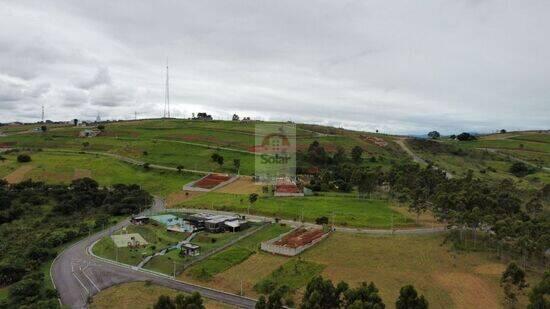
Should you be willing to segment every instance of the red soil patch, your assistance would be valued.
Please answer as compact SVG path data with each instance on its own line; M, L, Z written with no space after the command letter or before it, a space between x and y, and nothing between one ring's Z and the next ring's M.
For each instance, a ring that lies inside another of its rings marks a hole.
M311 229L299 228L286 235L281 239L274 244L277 245L286 247L295 248L303 246L310 243L321 236L325 233L320 229Z
M73 180L85 178L92 178L92 171L87 169L76 169L75 167L74 173Z
M13 184L18 183L24 180L27 173L33 169L34 169L34 165L25 165L20 167L8 175L4 178L8 183Z
M226 181L230 179L232 177L225 175L213 174L209 174L209 175L196 182L193 186L193 187L197 187L206 189L210 189L215 187L221 183Z
M182 202L189 200L195 197L203 194L203 192L191 191L181 191L183 192L178 192L172 193L167 196L167 207L169 208L174 207L181 203Z
M377 146L381 147L385 147L389 144L384 139L377 137L374 136L360 135L360 138L365 141L369 143L374 144Z

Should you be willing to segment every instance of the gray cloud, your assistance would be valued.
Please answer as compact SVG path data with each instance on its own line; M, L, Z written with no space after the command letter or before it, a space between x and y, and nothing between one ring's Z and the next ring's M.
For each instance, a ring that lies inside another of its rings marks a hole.
M157 1L95 1L91 2L56 0L48 2L24 1L0 3L0 76L9 76L16 86L0 82L0 108L9 120L38 120L39 115L19 113L26 105L31 112L36 104L46 104L52 118L65 119L88 117L100 111L103 118L127 118L136 111L143 117L158 117L162 113L165 60L170 62L173 113L188 117L194 112L205 111L226 119L235 112L263 119L303 121L394 133L422 133L436 128L446 133L461 131L492 131L499 128L516 129L548 128L550 116L550 58L550 37L549 3L545 1L516 2L463 0L442 3L438 1L295 1L285 0L272 2L239 0L228 3L213 0L179 2Z
M86 80L79 83L77 87L88 90L95 87L102 85L111 85L112 83L111 76L110 76L108 68L99 68L98 70L92 79Z

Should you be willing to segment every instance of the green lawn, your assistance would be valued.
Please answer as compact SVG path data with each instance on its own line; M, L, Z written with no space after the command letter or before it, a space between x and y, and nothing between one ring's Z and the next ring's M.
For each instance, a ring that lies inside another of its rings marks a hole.
M298 220L302 214L305 221L314 222L316 218L323 216L333 219L336 224L353 227L391 228L392 215L394 226L413 226L415 221L392 210L388 201L381 200L357 199L351 195L328 195L326 196L294 197L285 198L261 197L250 209L250 213L282 218ZM247 195L241 195L217 193L211 192L189 200L178 205L179 207L212 209L246 213L249 205Z
M190 274L197 279L204 280L210 279L214 275L228 269L234 265L238 264L247 259L254 252L245 248L237 247L232 247L228 249L209 258L205 261L201 263L199 267L194 267L190 270Z
M304 286L314 277L320 274L323 270L325 266L324 265L299 259L292 259L278 268L267 277L258 282L254 287L255 290L261 293L268 293L284 285L290 288L292 292Z
M181 257L179 254L179 250L172 250L165 255L154 257L150 262L145 265L145 268L159 272L172 275L173 274L174 262L176 266L176 273L181 273L184 269L185 264L199 257ZM247 232L246 230L241 232L229 233L231 232L221 233L216 233L200 232L193 238L192 243L200 246L201 255L205 254L220 247ZM256 228L256 225L253 225L249 228ZM246 238L247 239L256 235L254 234Z
M290 230L290 228L286 226L278 224L271 224L263 228L252 235L241 240L231 247L203 261L189 269L189 275L196 279L203 280L209 280L213 276L226 270L244 261L251 255L259 251L260 243L267 240L274 238Z
M153 194L165 196L169 193L181 190L182 186L189 182L198 179L200 175L195 174L156 170L155 169L145 170L141 167L136 166L117 160L113 158L95 155L71 153L64 153L41 151L43 152L31 152L32 162L27 164L33 165L34 169L27 173L26 177L50 183L68 183L75 177L75 169L86 170L91 171L91 177L100 183L101 185L108 186L119 183L128 184L137 184L143 186L143 188ZM4 164L0 165L0 176L4 176L21 166L16 160L16 153L4 156L8 159Z
M4 300L8 298L8 291L9 287L2 287L4 288L0 288L0 301Z
M143 260L143 258L153 253L178 242L186 238L189 235L185 233L173 233L167 232L164 226L148 224L143 226L130 225L126 228L128 233L138 233L149 243L145 248L133 249L126 247L116 249L114 243L110 236L105 237L98 242L92 249L95 254L102 257L113 260L117 260L117 253L118 255L118 261L130 265L136 265ZM116 232L121 234L121 231Z

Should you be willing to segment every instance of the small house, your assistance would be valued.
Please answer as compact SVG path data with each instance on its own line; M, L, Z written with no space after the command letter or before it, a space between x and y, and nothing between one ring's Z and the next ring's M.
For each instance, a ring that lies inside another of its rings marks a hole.
M180 255L185 256L196 256L200 255L200 246L189 243L186 243L181 246L181 248Z
M225 229L230 231L235 232L240 231L244 229L248 226L248 221L244 220L234 220L230 221L227 221L223 224L225 224Z
M131 223L136 225L140 225L149 223L149 218L145 216L135 216L137 217L132 217L130 220Z

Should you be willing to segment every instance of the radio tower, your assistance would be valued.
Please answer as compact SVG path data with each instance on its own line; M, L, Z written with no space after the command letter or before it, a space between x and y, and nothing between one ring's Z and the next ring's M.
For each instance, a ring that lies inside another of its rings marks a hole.
M170 111L170 107L169 88L169 72L168 63L166 66L166 72L165 91L165 97L164 114L163 118L171 118Z
M41 116L41 120L43 124L44 122L44 104L42 104Z

